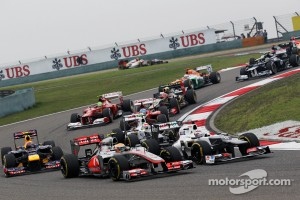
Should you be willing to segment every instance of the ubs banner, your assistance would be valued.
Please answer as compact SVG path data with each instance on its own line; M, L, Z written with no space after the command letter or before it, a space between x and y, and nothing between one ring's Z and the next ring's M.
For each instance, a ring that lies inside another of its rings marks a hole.
M0 66L0 80L4 81L5 80L50 72L70 69L80 67L89 67L89 65L111 61L115 60L126 59L133 57L165 52L170 51L175 51L175 50L216 43L215 29L208 29L206 30L179 35L141 42L128 44L129 45L116 46L109 48L96 50L80 53L45 59L23 64L10 66Z

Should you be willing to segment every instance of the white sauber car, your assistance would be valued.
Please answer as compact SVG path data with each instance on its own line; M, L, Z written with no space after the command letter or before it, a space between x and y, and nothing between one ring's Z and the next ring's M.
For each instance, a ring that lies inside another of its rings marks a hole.
M197 164L213 164L219 162L231 161L233 160L252 157L264 154L272 153L271 152L268 146L260 146L259 140L255 134L251 133L244 133L238 137L230 136L226 134L216 134L212 135L202 132L202 130L198 128L196 124L183 124L179 126L179 122L166 122L168 123L154 124L152 128L152 134L159 143L162 144L160 140L160 134L163 130L165 132L164 136L172 136L172 138L164 138L163 146L166 146L166 141L169 141L169 145L171 145L179 150L184 158L193 160Z

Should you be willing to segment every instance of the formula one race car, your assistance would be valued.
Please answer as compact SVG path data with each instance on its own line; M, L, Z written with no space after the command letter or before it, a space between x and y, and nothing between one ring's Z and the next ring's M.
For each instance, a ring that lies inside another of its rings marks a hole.
M297 53L298 52L296 47L293 47L293 43L291 43L286 44L280 44L272 47L271 51L269 51L263 54L260 58L256 59L254 58L250 58L249 63L244 67L240 69L240 76L236 77L236 81L246 80L250 78L264 76L272 75L278 73L276 72L281 71L287 69L291 67L296 67L300 65L300 61L299 56Z
M128 112L132 113L133 111L133 103L130 99L123 100L122 92L118 91L120 92L115 92L104 94L100 96L99 95L99 100L98 104L90 106L84 110L82 115L81 116L77 113L74 113L71 115L70 122L67 126L67 130L71 130L80 128L93 126L97 125L99 126L104 125L110 123L116 118L122 116L123 112ZM120 101L120 103L119 104L115 104L110 101L112 100L110 99L118 97Z
M271 153L271 152L268 146L260 146L259 140L255 134L251 133L245 133L237 137L232 137L225 134L218 134L212 135L203 133L195 124L187 124L179 125L179 122L168 122L168 123L157 125L152 131L153 136L157 135L156 139L160 145L163 141L164 146L172 146L178 149L181 153L184 158L193 160L197 164L212 164L222 162L230 161L243 158L247 158L261 155ZM172 140L166 136L166 133L164 138L160 137L157 137L162 131L166 131L169 130L169 136L172 135ZM239 150L239 152L234 151L236 146ZM178 138L175 142L173 138Z
M65 154L61 159L61 171L64 177L67 178L90 175L103 177L110 176L114 180L121 180L119 179L129 180L140 177L182 170L192 168L193 166L192 161L187 160L183 161L178 150L174 148L170 148L162 153L164 159L146 151L144 147L138 147L130 148L121 143L116 143L117 141L112 136L104 139L101 135L93 134L95 135L78 137L71 141L71 147L73 154ZM85 150L85 155L82 157L78 156L79 152L80 146L89 146L93 145L97 146L93 150L87 147Z
M216 84L221 82L221 77L219 73L220 72L214 72L211 65L207 65L205 66L201 66L194 69L187 68L186 70L186 74L180 79L178 79L171 83L182 82L184 82L186 88L190 86L194 89L198 89L205 86L213 84ZM190 80L190 84L188 81L185 80Z
M52 169L59 169L60 165L59 161L63 153L62 149L55 145L54 141L46 141L42 144L39 144L38 136L36 130L28 130L30 131L16 132L14 133L14 137L15 151L10 147L5 147L1 148L1 154L2 164L4 167L4 173L6 177L40 171ZM24 144L19 146L16 142L20 139L25 139Z
M168 63L168 61L164 61L159 59L148 60L144 60L139 58L136 58L130 61L126 60L120 60L118 64L118 69L122 70L125 69L137 68L138 67L154 65L159 64Z
M184 82L180 81L182 82L178 82L159 86L158 91L158 93L153 94L154 99L155 98L159 98L162 100L159 105L164 105L168 107L169 111L170 114L174 115L180 112L181 108L182 108L190 104L195 104L197 101L197 96L194 90L191 86L186 87Z

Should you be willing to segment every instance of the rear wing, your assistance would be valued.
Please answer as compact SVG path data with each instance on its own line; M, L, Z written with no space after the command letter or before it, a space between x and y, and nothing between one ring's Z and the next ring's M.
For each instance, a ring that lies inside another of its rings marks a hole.
M136 100L133 102L135 106L138 106L142 104L144 105L151 104L154 102L155 98L148 98L146 99L142 99Z
M83 146L93 144L99 144L101 142L101 138L100 135L96 134L92 134L94 135L87 136L83 136L75 138L72 140L71 140L73 144L79 146Z
M107 99L119 98L123 96L121 91L116 91L118 92L113 92L100 95L101 96Z
M18 139L25 138L27 135L31 137L37 137L37 130L30 130L26 131L16 132L14 134L14 139Z
M196 67L195 70L198 72L202 70L206 70L210 73L213 71L212 66L213 65L209 64L208 65Z
M131 121L135 120L142 119L146 116L145 115L141 113L136 113L138 114L127 115L123 116L123 121Z
M169 122L163 123L153 124L151 127L152 132L158 132L168 130L177 129L181 127L179 122L175 121L171 121L173 122Z

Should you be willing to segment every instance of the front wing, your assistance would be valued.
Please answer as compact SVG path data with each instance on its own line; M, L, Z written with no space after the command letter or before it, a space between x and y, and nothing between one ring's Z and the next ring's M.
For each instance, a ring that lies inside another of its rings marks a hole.
M51 161L46 163L39 169L41 170L31 170L25 167L20 167L8 168L4 168L3 170L6 177L10 177L19 175L30 174L32 173L45 171L56 170L60 169L60 161Z
M93 121L93 124L90 124L84 125L80 122L73 123L69 123L67 126L67 130L70 131L70 130L74 130L82 128L87 128L95 126L103 126L109 123L110 123L109 119L105 117L103 118L99 118Z
M173 172L190 169L194 167L193 165L193 161L189 160L185 160L183 161L179 161L166 163L166 170L156 171L150 171L146 169L138 168L132 169L125 171L122 172L122 179L128 181L139 178L146 177L154 175L164 174L168 173Z
M249 148L247 151L248 154L237 157L231 157L231 155L227 153L221 154L211 155L207 155L205 156L205 160L206 164L214 164L219 163L232 161L241 159L245 159L262 155L271 153L269 146L259 146L257 147Z

